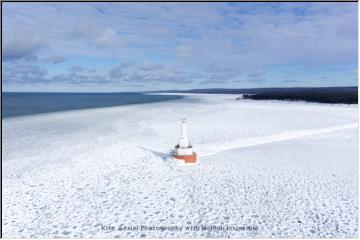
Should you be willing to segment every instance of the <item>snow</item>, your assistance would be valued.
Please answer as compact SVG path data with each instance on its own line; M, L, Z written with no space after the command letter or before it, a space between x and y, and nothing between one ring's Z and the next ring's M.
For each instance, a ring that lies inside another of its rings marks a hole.
M181 100L106 108L81 110L3 119L3 237L107 237L135 238L178 237L323 237L354 238L358 237L358 141L357 106L291 102L242 100L235 101L236 95L219 95L189 94ZM189 166L172 159L169 153L178 142L180 135L180 121L183 117L187 119L189 139L198 155L200 164Z

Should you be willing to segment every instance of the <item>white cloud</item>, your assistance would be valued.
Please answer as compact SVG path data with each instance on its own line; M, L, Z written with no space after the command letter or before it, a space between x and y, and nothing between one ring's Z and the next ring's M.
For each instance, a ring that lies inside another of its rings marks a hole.
M107 28L103 29L102 27L94 25L81 25L73 28L70 34L73 39L76 40L84 41L89 47L93 47L101 49L108 48L113 48L120 47L121 42L120 39L114 30L110 28Z
M264 72L260 75L259 70L266 71L266 79L270 77L270 72L281 72L285 68L290 71L301 68L304 73L320 72L339 69L353 69L357 63L357 3L237 3L181 3L177 4L161 3L76 3L72 4L62 3L14 3L10 4L4 3L3 20L4 41L3 52L4 59L20 61L38 56L44 62L54 63L50 69L56 69L56 74L49 70L48 81L66 81L67 77L79 83L99 78L99 84L119 83L134 81L143 82L166 82L177 83L198 81L213 82L247 81L258 82L265 81ZM83 72L71 75L60 67L65 61L76 65L76 60L87 69ZM134 63L130 68L125 68L115 63L127 61ZM110 62L108 66L98 63L102 61ZM57 78L49 77L57 74Z
M147 60L139 67L141 71L151 71L159 69L162 69L163 67L163 65L154 63L148 60Z

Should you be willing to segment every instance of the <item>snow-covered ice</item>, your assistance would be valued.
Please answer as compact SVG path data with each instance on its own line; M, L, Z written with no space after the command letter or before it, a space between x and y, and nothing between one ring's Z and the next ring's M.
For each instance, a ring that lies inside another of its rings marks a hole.
M3 223L2 228L4 237L112 237L129 238L150 237L317 237L357 238L358 234L358 131L357 106L291 102L242 100L235 101L235 95L187 95L184 99L164 102L64 112L3 119ZM168 155L179 139L180 120L187 117L190 139L199 158L199 165L181 166ZM153 226L158 229L126 229L126 227ZM234 228L226 230L226 226Z

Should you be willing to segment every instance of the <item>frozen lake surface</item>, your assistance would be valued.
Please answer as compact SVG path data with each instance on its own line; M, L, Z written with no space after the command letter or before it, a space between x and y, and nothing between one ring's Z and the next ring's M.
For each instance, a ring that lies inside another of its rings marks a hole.
M358 131L357 106L291 102L241 100L235 101L235 95L189 95L182 99L173 101L43 114L3 119L3 235L8 238L31 237L101 237L105 238L208 237L323 237L354 238L358 236ZM193 166L180 166L169 157L169 153L178 141L180 132L180 120L183 116L188 119L189 137L198 155L200 164ZM140 226L150 227L141 231Z

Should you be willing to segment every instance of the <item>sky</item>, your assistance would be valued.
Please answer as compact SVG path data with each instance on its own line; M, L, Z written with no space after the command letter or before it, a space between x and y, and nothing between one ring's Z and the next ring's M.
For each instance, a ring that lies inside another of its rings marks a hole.
M357 3L222 3L49 3L21 3L7 2L2 4L2 71L3 91L109 92L166 90L171 89L220 88L296 87L351 86L357 85L357 46L358 36Z

